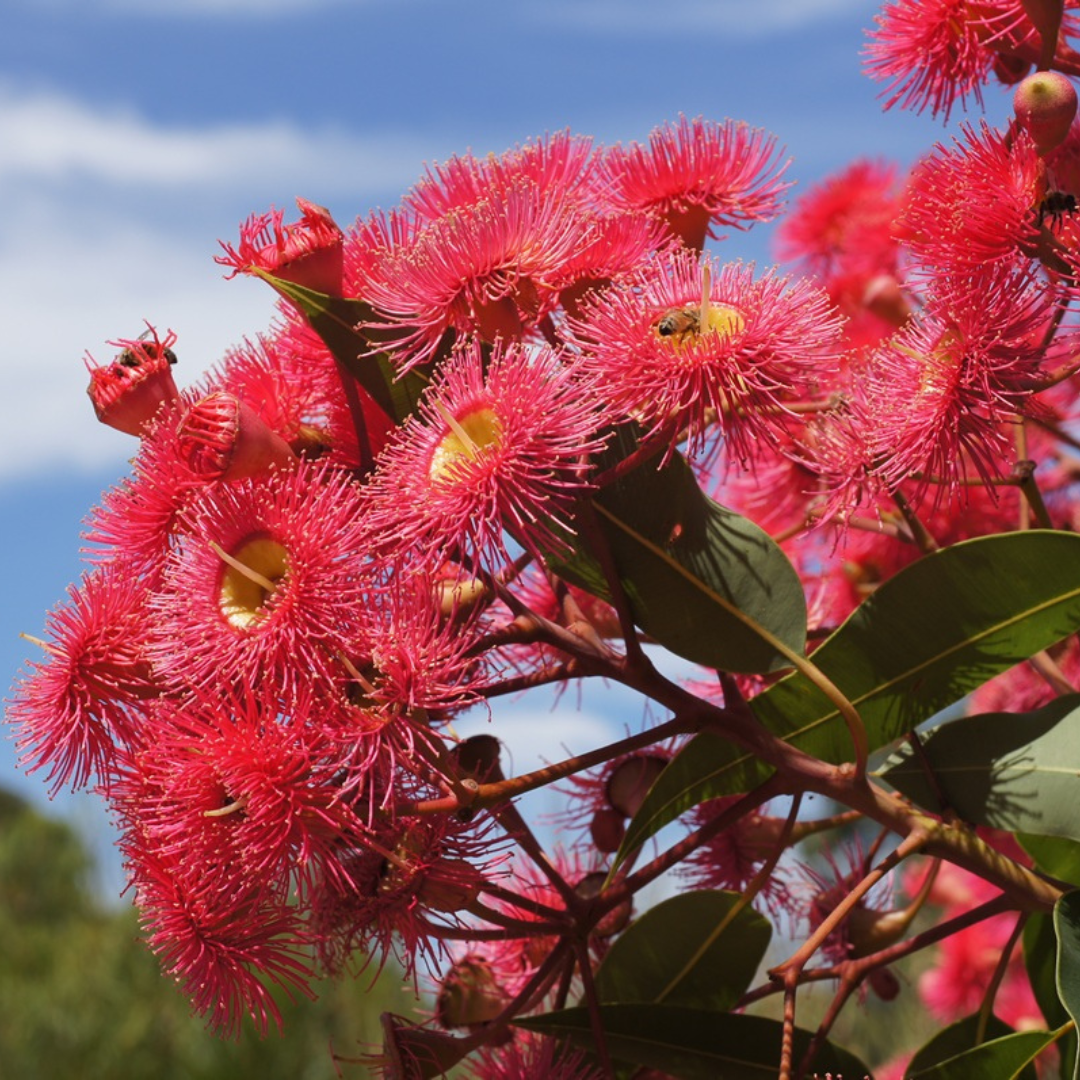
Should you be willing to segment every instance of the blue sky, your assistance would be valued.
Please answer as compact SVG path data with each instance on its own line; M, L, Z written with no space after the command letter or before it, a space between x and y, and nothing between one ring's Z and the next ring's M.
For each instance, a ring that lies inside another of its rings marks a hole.
M7 575L0 610L0 679L6 688L33 648L18 632L40 633L45 614L79 573L79 523L101 492L124 473L134 442L96 423L85 394L84 352L109 359L108 338L137 336L145 319L178 333L179 379L191 382L231 344L264 328L272 311L269 290L252 280L224 281L212 257L247 214L303 196L328 207L342 224L378 205L391 207L428 162L462 151L497 152L533 136L567 127L606 142L646 139L651 128L678 115L737 118L772 131L794 160L787 176L804 187L862 154L909 163L944 134L940 122L881 110L877 86L861 76L859 52L877 5L851 0L323 0L6 0L0 51L0 420L8 452L0 457L0 543ZM523 767L543 747L554 757L561 742L582 750L614 710L595 699L582 717L545 711L542 726L520 705L505 727ZM19 776L9 742L0 747L0 783L43 800L44 786ZM731 255L770 262L767 229L726 240ZM990 89L991 117L1006 115L1009 95ZM57 808L95 818L83 802L60 799ZM622 702L619 722L637 722Z

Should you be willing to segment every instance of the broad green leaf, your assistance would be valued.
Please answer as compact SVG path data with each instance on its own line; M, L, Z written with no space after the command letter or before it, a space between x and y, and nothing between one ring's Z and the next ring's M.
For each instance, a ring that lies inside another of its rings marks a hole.
M664 1002L722 1011L730 1009L748 988L768 947L773 929L766 918L747 907L731 917L741 898L737 893L706 890L677 895L646 911L615 942L596 973L595 982L599 1001L613 1003Z
M1075 887L1080 887L1080 843L1065 838L1034 835L1020 832L1016 837L1023 848L1030 855L1038 869L1050 876Z
M1056 985L1057 943L1051 913L1036 913L1029 916L1023 931L1023 953L1026 971L1038 1005L1049 1027L1057 1029L1069 1021L1069 1015L1058 995ZM1062 1062L1062 1076L1071 1076L1076 1057L1077 1047L1077 1032L1072 1028L1057 1042Z
M983 1077L996 1080L1037 1079L1033 1060L1064 1032L1060 1031L1052 1032L1030 1031L1012 1033L982 1044L921 1071L906 1073L907 1080L970 1080Z
M362 300L330 296L267 274L261 274L280 294L294 303L303 313L329 350L391 419L399 424L414 413L428 380L417 371L399 374L387 356L380 354L368 355L374 343L357 328L372 319L375 311Z
M1056 974L1056 985L1059 998L1075 1025L1080 1023L1080 891L1071 891L1060 898L1054 906L1053 922L1058 944ZM1073 1080L1080 1078L1080 1054L1078 1054L1074 1065Z
M601 1004L599 1009L611 1057L641 1065L684 1080L776 1080L780 1056L782 1024L768 1018L661 1004ZM514 1021L520 1026L558 1037L590 1050L596 1048L588 1009L581 1007ZM827 1071L849 1077L864 1077L870 1071L851 1054L827 1042L811 1067L822 1075ZM797 1062L808 1046L812 1034L796 1029L793 1052Z
M1019 830L1037 835L1080 839L1080 820L1075 812L1080 792L1080 694L1058 698L1043 708L1026 714L994 713L974 715L940 725L923 738L924 757L946 802L965 821L1011 831ZM921 760L906 746L892 757L880 775L910 799L935 813L944 810Z
M979 1035L980 1017L974 1014L941 1029L914 1054L905 1071L905 1080L925 1072L974 1048ZM997 1039L1014 1034L1014 1029L996 1016L990 1014L985 1029L981 1033L983 1042Z
M921 559L882 584L810 658L857 707L865 725L871 750L878 749L1010 667L1058 641L1080 627L1080 536L1043 529L968 540ZM768 777L771 768L747 753L730 753L697 738L675 757L656 783L627 830L639 845L688 807L706 799L746 791ZM792 673L749 703L768 729L804 751L832 764L852 759L852 750L846 724L830 701L802 673Z
M675 455L660 469L649 461L598 492L592 501L597 523L610 549L637 626L673 653L704 666L728 671L762 673L791 667L787 652L801 656L805 648L806 600L798 574L781 550L761 528L705 496L683 458ZM558 574L602 597L609 598L606 583L595 558L585 549L576 558L552 564ZM626 457L634 449L634 431L621 427L598 465L601 469ZM586 538L579 537L579 548L586 548Z

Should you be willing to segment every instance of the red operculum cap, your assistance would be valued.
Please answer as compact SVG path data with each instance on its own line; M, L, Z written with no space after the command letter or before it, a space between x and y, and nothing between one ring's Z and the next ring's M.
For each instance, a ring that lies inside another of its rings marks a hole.
M228 392L215 392L199 400L188 409L181 420L178 432L179 451L189 468L197 475L207 480L231 480L258 475L273 467L286 467L297 460L287 442L264 421L249 405Z
M301 214L299 222L283 225L284 212L272 208L268 213L252 215L241 227L238 247L223 243L224 255L216 257L215 262L232 268L231 277L238 273L266 272L287 281L333 296L342 296L342 232L325 208L298 197L296 201Z
M107 343L122 349L109 365L98 365L88 354L86 361L90 376L88 391L98 420L128 434L141 436L161 405L179 397L170 366L176 363L176 356L171 347L176 342L176 335L169 330L162 340L148 323L146 335L134 340L120 339Z
M1058 72L1038 71L1024 79L1015 89L1013 103L1018 124L1030 134L1040 155L1044 155L1058 147L1065 139L1077 111L1077 94L1070 80Z

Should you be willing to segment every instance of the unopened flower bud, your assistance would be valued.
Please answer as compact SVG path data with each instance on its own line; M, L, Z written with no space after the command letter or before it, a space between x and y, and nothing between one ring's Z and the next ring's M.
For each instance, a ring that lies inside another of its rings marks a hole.
M619 811L605 806L596 811L590 823L590 835L597 850L607 855L618 851L626 832L625 823L625 816Z
M857 904L848 917L847 922L847 934L851 947L850 956L856 959L873 953L894 944L902 938L911 922L914 912L908 909L877 911Z
M901 988L900 980L890 968L874 968L869 974L867 980L874 993L883 1001L892 1001L898 996Z
M1077 111L1077 94L1070 80L1058 72L1040 71L1027 77L1017 86L1013 101L1018 125L1029 133L1040 155L1044 155L1055 149L1064 141Z
M1006 53L995 53L993 63L993 72L999 83L1005 86L1014 86L1030 73L1032 66L1030 61L1014 54Z
M171 347L176 341L176 335L170 330L162 340L152 328L148 328L146 336L134 340L120 339L109 343L123 349L108 366L98 366L89 355L86 362L90 373L89 393L98 420L128 434L141 436L164 403L174 401L179 395L170 369L176 362L176 356Z
M207 480L231 480L262 474L272 467L286 466L295 462L296 458L287 442L276 432L246 403L226 392L216 392L203 398L191 406L180 421L178 433L179 453L193 473Z
M436 1000L436 1018L443 1028L474 1030L492 1021L502 1012L509 1000L486 961L479 957L470 955L456 962L443 981Z
M632 900L628 897L605 914L594 927L593 932L599 938L611 937L624 929L629 922L633 913ZM575 887L575 892L584 899L591 899L599 896L603 889L607 876L604 872L595 872L587 875L580 880Z
M649 789L669 762L666 758L651 754L640 754L627 758L615 767L608 779L606 787L606 796L609 805L627 817L633 817L642 804Z
M456 859L440 859L431 866L424 875L418 893L419 899L425 907L438 912L451 913L467 909L476 899L483 883L483 876L476 867L464 860Z
M867 283L863 295L863 304L868 310L893 326L898 328L906 323L912 312L912 307L899 282L894 276L887 274L877 276Z
M451 750L449 758L456 763L462 779L472 779L482 783L498 781L503 778L500 762L501 743L493 736L480 734L469 738L460 743Z

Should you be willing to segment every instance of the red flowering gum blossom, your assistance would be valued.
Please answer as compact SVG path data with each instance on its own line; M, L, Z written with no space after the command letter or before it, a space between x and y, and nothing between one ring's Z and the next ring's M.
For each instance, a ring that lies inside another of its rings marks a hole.
M228 392L216 392L205 397L192 405L181 419L178 436L180 454L193 473L207 480L230 480L257 475L275 466L285 467L295 462L296 458L287 442L264 422L249 405Z
M220 243L225 253L214 260L221 265L232 267L231 277L239 273L266 272L287 281L333 296L342 296L342 232L325 208L298 197L296 201L302 215L299 222L283 226L284 211L272 209L267 213L252 216L241 226L239 246Z
M1063 143L1077 112L1077 94L1070 80L1058 72L1040 71L1025 78L1017 87L1013 100L1017 121L1031 136L1040 155L1045 155Z
M108 366L97 365L89 355L85 360L91 377L88 391L98 420L128 434L141 437L163 403L175 400L179 396L170 367L177 362L172 347L177 336L169 330L162 340L149 324L145 335L135 340L119 339L108 343L123 349Z

